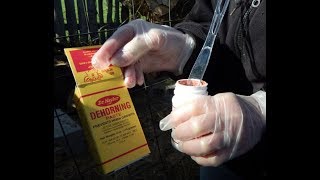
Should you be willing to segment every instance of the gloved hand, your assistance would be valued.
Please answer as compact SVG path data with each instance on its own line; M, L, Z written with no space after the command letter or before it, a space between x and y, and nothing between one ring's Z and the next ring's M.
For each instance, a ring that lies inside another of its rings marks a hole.
M133 87L137 84L142 85L144 81L143 72L147 73L161 71L167 71L175 73L179 76L182 72L185 64L189 58L195 45L195 41L192 37L177 30L171 27L153 24L140 19L138 20L134 20L121 27L108 39L92 58L92 64L94 68L103 69L107 67L111 64L121 67L125 67L124 70L125 83L129 88Z
M171 133L173 146L180 151L191 156L191 158L199 164L205 166L217 166L227 161L245 153L255 146L260 139L266 125L265 114L265 92L262 92L263 100L256 95L246 96L236 95L232 93L221 93L214 96L200 96L174 109L168 116L161 120L159 125L161 130L165 131L173 128ZM258 91L260 96L262 91Z

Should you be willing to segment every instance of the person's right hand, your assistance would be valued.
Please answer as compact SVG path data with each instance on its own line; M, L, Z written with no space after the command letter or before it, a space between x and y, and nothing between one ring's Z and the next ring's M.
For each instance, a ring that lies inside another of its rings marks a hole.
M209 96L199 95L187 100L182 104L175 106L174 110L167 116L159 122L160 129L164 131L172 129L171 137L173 146L178 150L191 156L192 159L202 166L218 166L234 158L244 154L254 147L260 140L266 128L266 92L259 91L250 96L237 95L233 93L219 93L213 96Z
M162 71L167 71L175 73L179 75L182 73L184 66L189 58L195 45L195 41L187 34L185 34L171 27L154 24L138 19L140 20L134 20L121 27L108 39L92 58L92 64L94 68L99 69L107 68L110 64L115 65L120 67L124 67L124 71L125 83L129 89L137 84L142 85L144 81L143 73L146 73Z

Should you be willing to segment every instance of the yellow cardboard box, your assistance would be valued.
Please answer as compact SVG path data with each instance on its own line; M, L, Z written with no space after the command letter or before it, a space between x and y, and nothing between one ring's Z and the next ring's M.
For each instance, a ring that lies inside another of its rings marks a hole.
M149 154L150 152L149 148L142 129L133 104L129 93L124 83L122 73L120 67L111 66L104 70L94 70L91 64L91 59L93 55L102 45L97 46L90 46L75 48L66 48L65 53L68 59L70 65L77 85L75 91L75 99L76 105L89 146L92 153L103 173L108 173L123 167Z

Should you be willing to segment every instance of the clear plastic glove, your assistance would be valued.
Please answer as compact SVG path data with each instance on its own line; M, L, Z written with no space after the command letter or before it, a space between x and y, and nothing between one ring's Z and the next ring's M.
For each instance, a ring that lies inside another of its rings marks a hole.
M164 131L168 130L172 128L172 144L178 150L191 156L191 158L199 164L205 166L217 166L227 161L245 153L254 147L260 139L265 127L266 121L264 112L259 104L261 102L265 104L265 102L259 101L253 96L246 96L236 95L232 93L221 93L214 96L200 96L176 108L166 117L160 121L160 129ZM263 93L264 98L265 100L265 91Z
M140 19L138 20L134 20L121 27L108 39L92 58L92 64L94 68L103 69L107 67L111 64L121 67L125 67L124 70L125 83L129 88L133 87L137 84L142 85L144 81L143 73L163 71L167 71L175 73L179 75L182 73L184 66L189 58L195 45L194 39L190 36L168 26L163 26L147 22Z

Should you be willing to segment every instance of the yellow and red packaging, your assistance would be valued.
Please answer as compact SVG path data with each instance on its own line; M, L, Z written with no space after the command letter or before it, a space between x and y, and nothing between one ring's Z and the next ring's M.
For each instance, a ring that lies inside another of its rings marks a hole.
M94 54L102 45L96 46L89 46L73 48L65 48L64 50L67 57L74 77L76 82L75 95L75 103L88 144L94 158L101 169L102 173L106 174L124 167L129 164L150 154L150 151L128 90L124 83L122 72L120 68L112 65L103 70L99 70L92 68L91 59Z

